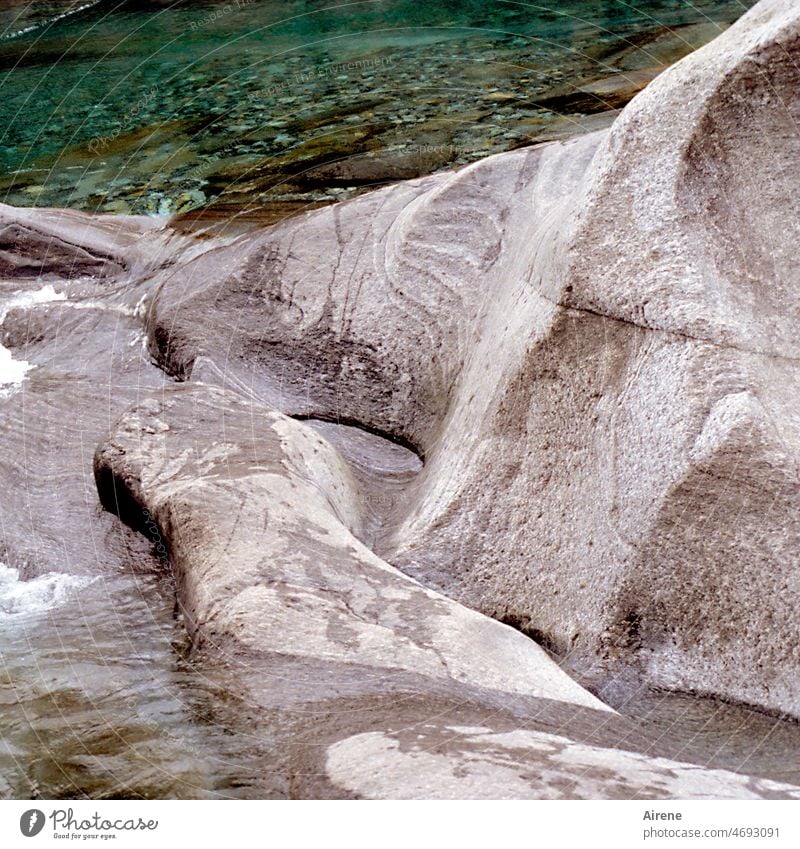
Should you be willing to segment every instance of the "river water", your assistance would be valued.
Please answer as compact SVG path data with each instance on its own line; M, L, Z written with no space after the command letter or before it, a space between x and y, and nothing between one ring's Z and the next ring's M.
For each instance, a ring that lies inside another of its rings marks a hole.
M158 214L213 208L223 215L245 203L262 208L281 203L280 212L345 198L371 184L460 164L537 139L584 129L582 117L544 101L586 79L619 77L668 64L710 40L752 4L752 0L601 0L563 0L555 5L506 0L449 0L432 4L409 0L363 0L341 4L296 0L235 0L162 4L116 0L13 3L0 19L0 198L15 205L68 206L90 210ZM380 161L368 174L343 175L318 166L355 156L373 156Z
M252 757L254 749L270 748L262 729L243 734L241 728L220 718L218 691L190 659L184 628L175 608L173 584L160 573L117 574L94 577L53 574L22 583L14 571L0 565L0 798L241 798L264 786L264 760ZM800 750L800 725L709 699L643 691L617 708L635 721L634 734L639 746L658 748L667 739L677 758L800 785L800 764L790 753ZM287 792L279 781L269 795L282 796Z
M71 576L55 573L21 583L15 570L0 565L0 700L2 731L0 742L0 797L17 798L165 798L199 798L225 783L224 747L213 746L214 733L194 719L192 700L199 691L198 682L184 691L181 684L192 679L180 666L182 633L173 615L174 599L170 587L153 575Z
M365 186L343 186L324 172L313 184L296 179L297 163L310 168L344 155L417 151L423 171L451 166L555 132L580 130L583 120L537 107L537 97L587 78L653 66L703 43L752 3L664 0L647 3L565 1L553 11L542 5L507 2L412 2L384 0L332 7L312 2L186 3L155 9L146 3L10 3L0 12L0 199L19 205L55 205L113 212L162 213L232 203L277 204L289 209L335 200ZM247 795L254 768L247 754L248 742L213 718L214 687L191 662L171 580L144 558L141 570L91 575L45 574L29 582L0 562L0 798L232 797ZM711 700L644 692L618 708L636 720L644 737L679 739L693 760L799 783L798 769L785 755L800 744L798 725ZM1 405L24 381L29 367L2 350ZM11 293L0 306L3 313L20 298Z

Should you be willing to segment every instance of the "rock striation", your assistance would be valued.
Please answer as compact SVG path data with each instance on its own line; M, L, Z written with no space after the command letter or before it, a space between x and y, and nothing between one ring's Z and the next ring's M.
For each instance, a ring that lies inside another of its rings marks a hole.
M645 679L655 686L706 693L799 715L800 636L793 610L798 591L798 433L795 304L797 277L790 247L798 237L798 13L789 3L764 1L718 39L668 70L630 105L609 131L490 158L458 171L393 186L347 204L291 220L185 265L160 286L147 319L151 353L168 373L187 380L200 358L284 413L355 423L413 446L426 463L392 518L394 530L378 553L398 568L468 605L527 629L609 698L625 698L625 681Z
M81 540L91 537L103 568L132 560L147 539L162 569L169 562L196 660L239 705L236 722L270 729L279 741L269 757L287 776L287 796L797 798L798 787L759 775L743 778L703 754L652 736L623 713L643 687L691 692L800 718L800 570L800 417L797 358L798 274L792 251L798 241L800 9L789 0L764 0L715 41L664 72L627 106L611 129L495 156L456 171L411 180L235 238L194 237L146 220L1 208L0 265L4 293L51 285L63 300L7 313L2 343L36 366L21 388L3 402L3 415L37 417L45 477L17 458L0 469L11 515L27 514L35 534L8 534L2 559L34 576L58 555L74 571ZM52 481L73 474L86 503L51 517ZM81 408L81 435L67 446L53 423ZM93 474L101 505L141 535L138 540L87 497L93 446ZM59 346L66 330L74 347L60 374Z

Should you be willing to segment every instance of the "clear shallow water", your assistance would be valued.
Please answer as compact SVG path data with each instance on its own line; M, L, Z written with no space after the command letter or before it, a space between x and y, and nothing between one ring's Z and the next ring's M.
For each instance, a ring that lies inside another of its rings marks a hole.
M95 577L54 573L21 583L15 570L0 566L0 798L199 798L236 796L247 757L224 729L209 721L206 704L208 683L186 660L185 632L175 612L173 585L165 576L120 574Z
M227 708L213 682L188 660L189 649L182 622L176 614L172 581L159 573L71 576L55 573L21 583L15 571L0 565L0 798L230 798L290 795L289 781L281 777L275 741L293 732L277 712L270 722L272 729L254 727L245 733L236 719L224 720ZM621 744L656 752L668 740L673 758L800 784L800 766L793 754L800 746L800 726L743 708L686 696L643 692L618 708L634 720ZM274 780L264 781L268 769L275 768Z
M53 22L0 41L0 199L19 205L56 205L114 212L166 213L212 206L221 215L243 205L284 210L340 199L373 184L455 165L556 133L575 132L584 126L581 116L541 106L541 100L583 81L666 65L709 40L751 5L753 0L651 0L647 2L568 0L552 6L503 0L420 3L415 0L368 0L339 4L293 0L245 0L212 3L184 2L173 6L109 0L63 18L54 7ZM321 165L366 156L376 158L381 166L335 174Z

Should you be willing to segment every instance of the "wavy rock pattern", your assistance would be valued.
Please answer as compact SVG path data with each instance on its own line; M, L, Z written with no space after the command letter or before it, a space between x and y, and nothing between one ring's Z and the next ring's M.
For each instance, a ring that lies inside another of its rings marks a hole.
M602 710L606 707L571 680L536 644L512 629L465 608L425 588L379 559L356 538L363 516L361 493L345 462L329 443L307 426L228 392L201 384L187 384L149 399L124 416L96 457L95 472L103 505L133 524L153 517L170 541L170 554L179 578L180 594L190 634L229 656L226 644L233 640L236 650L265 654L275 653L443 677L495 691L551 698Z
M410 181L234 239L196 239L134 219L97 219L72 213L1 210L0 274L9 293L53 284L65 300L8 313L2 342L37 367L1 408L11 430L35 416L44 460L13 459L1 470L9 515L29 517L32 535L8 534L2 559L36 576L57 556L73 571L88 534L105 565L129 559L135 538L95 510L88 470L93 445L95 480L103 507L168 551L194 650L223 688L248 705L240 723L264 723L272 710L294 711L278 762L292 777L290 795L473 796L796 797L797 787L731 773L642 732L565 675L564 667L617 708L640 686L700 692L800 717L799 575L800 427L796 359L798 192L800 12L789 0L764 0L717 40L665 72L626 108L611 130L495 156L455 172ZM50 517L53 481L71 475L85 503ZM55 424L80 408L82 431L67 445ZM66 331L74 351L58 373L59 340ZM323 716L305 750L309 703ZM493 618L516 625L557 655L561 668L533 641ZM431 740L414 741L401 728L414 726ZM424 716L440 708L453 722ZM143 324L151 363L139 343Z
M392 519L396 531L379 553L400 569L479 610L529 628L611 698L633 673L659 686L710 693L799 714L800 637L792 607L798 593L798 427L794 321L797 275L788 246L797 242L798 14L788 3L764 2L712 44L670 69L626 109L610 132L494 157L453 173L392 187L345 205L293 220L184 267L160 287L148 319L152 352L169 372L187 378L197 357L213 358L221 371L284 412L359 423L415 446L427 463Z
M601 143L555 238L544 240L526 278L513 282L531 305L522 331L507 331L511 311L504 305L486 330L492 342L463 383L465 393L452 418L471 422L427 465L425 490L400 533L393 561L491 613L529 622L608 693L629 667L659 686L707 692L799 714L800 635L792 608L798 592L798 415L794 316L798 274L788 255L798 236L798 11L790 4L765 1L719 39L671 69L630 105ZM491 400L479 426L469 405L475 387L498 350L527 351ZM487 481L507 467L502 500Z

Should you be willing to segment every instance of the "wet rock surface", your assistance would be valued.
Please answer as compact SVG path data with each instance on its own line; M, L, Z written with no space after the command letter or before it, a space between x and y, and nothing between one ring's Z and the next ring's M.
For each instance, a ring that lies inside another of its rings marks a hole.
M137 539L119 535L119 526L97 509L95 484L85 462L118 415L117 403L133 403L141 394L165 385L167 379L148 357L142 325L153 272L205 249L205 241L184 238L149 218L96 217L69 210L29 211L0 206L0 239L5 240L0 257L0 288L4 297L0 345L11 374L0 372L0 415L5 440L2 461L4 534L0 554L2 562L28 579L51 571L81 573L125 559L138 556L142 548ZM58 507L54 502L54 492L70 493ZM25 364L24 377L17 379L14 364Z
M798 746L800 639L797 629L798 494L794 269L785 247L796 242L798 11L782 0L764 0L717 41L660 75L608 129L494 156L451 172L420 177L238 237L188 231L175 221L1 208L0 285L12 304L1 320L4 351L30 368L3 383L3 562L29 580L57 572L90 577L144 571L176 592L175 626L188 634L178 654L202 681L206 721L231 733L247 752L213 789L192 773L170 792L265 797L798 798L800 778L785 754ZM667 696L652 715L646 707L664 690L705 694L743 707L694 697L685 729L666 706L690 697ZM752 742L733 737L752 726Z
M552 13L540 6L470 2L425 6L402 0L388 8L365 5L339 12L283 0L260 0L239 6L219 0L190 3L104 2L77 15L0 44L0 64L9 74L1 111L8 122L0 142L0 200L16 205L69 207L118 214L186 214L214 222L246 207L262 227L297 212L355 196L375 186L461 165L535 141L582 132L586 113L611 118L658 71L720 34L752 1L700 0L687 7L654 0L646 8L571 0ZM33 3L43 14L49 4Z
M95 457L95 476L103 506L143 533L153 521L164 533L180 587L179 595L190 634L199 647L223 654L252 654L252 668L259 668L261 656L307 657L447 679L492 691L551 697L558 691L562 700L602 710L604 706L560 671L543 650L518 632L429 591L385 563L359 542L365 523L365 495L338 452L309 427L233 393L202 384L187 383L151 397L123 416ZM385 674L383 688L392 680Z

